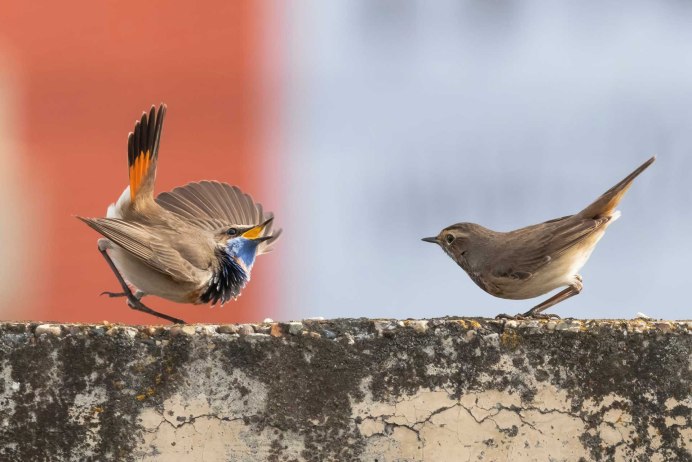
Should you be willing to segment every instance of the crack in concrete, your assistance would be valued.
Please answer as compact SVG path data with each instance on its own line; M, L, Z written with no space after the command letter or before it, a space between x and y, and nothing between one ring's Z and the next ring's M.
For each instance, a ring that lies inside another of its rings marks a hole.
M211 413L207 413L186 417L184 421L172 421L167 418L164 413L155 408L151 408L159 415L161 416L161 422L159 422L153 430L143 429L148 433L154 433L165 423L169 424L174 430L176 430L187 425L191 425L194 429L194 424L197 419L204 418L209 418L225 422L244 421L258 416L256 415L247 415L240 417L235 417L221 416Z
M460 399L450 406L442 406L430 412L425 418L411 421L406 416L396 412L401 403L414 401L414 396L406 399L397 401L394 405L394 410L393 414L369 415L360 419L352 419L357 425L365 420L380 421L384 426L383 431L372 433L364 439L376 437L390 437L393 428L401 428L413 432L416 436L417 441L421 443L420 452L424 456L427 443L420 433L425 426L430 423L435 416L451 409L458 408L460 413L465 412L475 422L480 425L487 421L492 422L497 431L514 436L510 433L512 427L506 428L497 419L497 415L504 411L510 412L517 417L522 426L529 428L544 437L548 435L540 427L526 417L526 412L536 412L542 415L563 415L581 422L585 427L589 427L589 423L586 419L584 412L576 413L557 408L549 408L532 405L521 406L498 403L494 406L486 407L479 405L477 399L473 406L464 405ZM489 414L480 418L473 413L474 408L482 410ZM623 440L625 436L620 429L611 423L600 420L617 430ZM603 408L599 409L591 415L601 414L603 417ZM408 423L396 422L392 420L404 418ZM621 441L613 447L617 447L625 443ZM444 390L438 391L445 391L451 399L452 394ZM457 440L461 441L457 430ZM418 408L414 404L414 410Z

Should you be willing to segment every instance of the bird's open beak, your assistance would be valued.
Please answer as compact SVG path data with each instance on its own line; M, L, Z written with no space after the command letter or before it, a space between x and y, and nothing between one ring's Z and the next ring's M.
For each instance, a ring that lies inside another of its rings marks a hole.
M426 237L421 239L423 240L421 241L432 243L438 243L437 237Z
M273 216L264 222L260 224L249 229L240 235L244 238L255 240L265 240L271 236L260 237L263 231L273 220Z
M272 235L267 235L269 236L265 236L259 237L254 239L255 242L261 242L266 241L275 237Z

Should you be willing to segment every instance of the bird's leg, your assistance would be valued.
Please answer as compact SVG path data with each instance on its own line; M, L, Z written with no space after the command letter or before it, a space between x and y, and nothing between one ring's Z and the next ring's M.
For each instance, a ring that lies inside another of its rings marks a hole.
M153 310L142 303L134 296L131 298L128 297L128 306L133 309L139 311L161 318L169 321L175 324L187 324L182 320Z
M505 314L496 315L496 319L511 319L518 320L530 318L559 318L559 316L554 314L542 314L543 311L571 297L580 293L583 287L581 275L576 275L574 283L562 291L537 305L525 313L512 316Z
M537 305L521 315L522 317L527 318L538 318L549 317L549 315L540 314L541 312L548 308L577 294L577 292L571 286L553 296Z
M127 297L127 303L129 307L138 311L144 312L169 321L176 324L185 324L184 321L153 310L143 304L132 292L108 254L106 249L108 248L110 243L107 240L101 239L98 246L100 252L115 275L123 290L124 296ZM107 241L103 243L102 241Z
M124 297L128 295L124 292L114 292L104 291L100 293L100 296L106 295L111 298Z
M522 315L524 317L540 317L551 316L540 314L545 310L571 297L580 293L583 287L581 276L577 275L573 284L567 288L534 307Z

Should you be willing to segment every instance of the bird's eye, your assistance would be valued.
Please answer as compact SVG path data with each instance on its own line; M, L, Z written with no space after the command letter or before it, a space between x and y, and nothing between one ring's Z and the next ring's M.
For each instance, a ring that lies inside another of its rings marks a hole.
M445 242L446 240L447 244L452 244L454 242L455 238L452 234L447 234L445 237Z
M238 234L238 230L235 228L230 228L229 230L228 228L227 234L231 236L236 236Z

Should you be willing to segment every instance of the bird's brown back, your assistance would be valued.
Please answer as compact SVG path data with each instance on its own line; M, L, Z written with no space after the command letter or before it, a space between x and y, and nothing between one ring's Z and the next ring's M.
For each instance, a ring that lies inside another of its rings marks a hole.
M145 211L135 207L130 208L124 218L128 223L143 227L157 237L159 242L178 253L183 260L202 270L208 269L216 262L214 233L200 228L194 225L165 209L152 200L139 204L146 205Z
M488 251L492 254L486 264L486 269L495 277L509 277L517 279L527 279L539 271L547 264L555 261L568 254L570 250L588 241L590 236L597 232L610 221L610 216L597 219L585 219L576 215L572 215L519 229L505 233L498 233Z
M615 216L615 209L635 178L656 160L652 157L615 185L579 213L551 220L505 233L497 233L496 245L502 249L488 262L488 266L493 268L493 273L498 275L507 274L517 277L529 277L537 272L547 263L558 259L583 245L591 245L591 238L598 236Z

